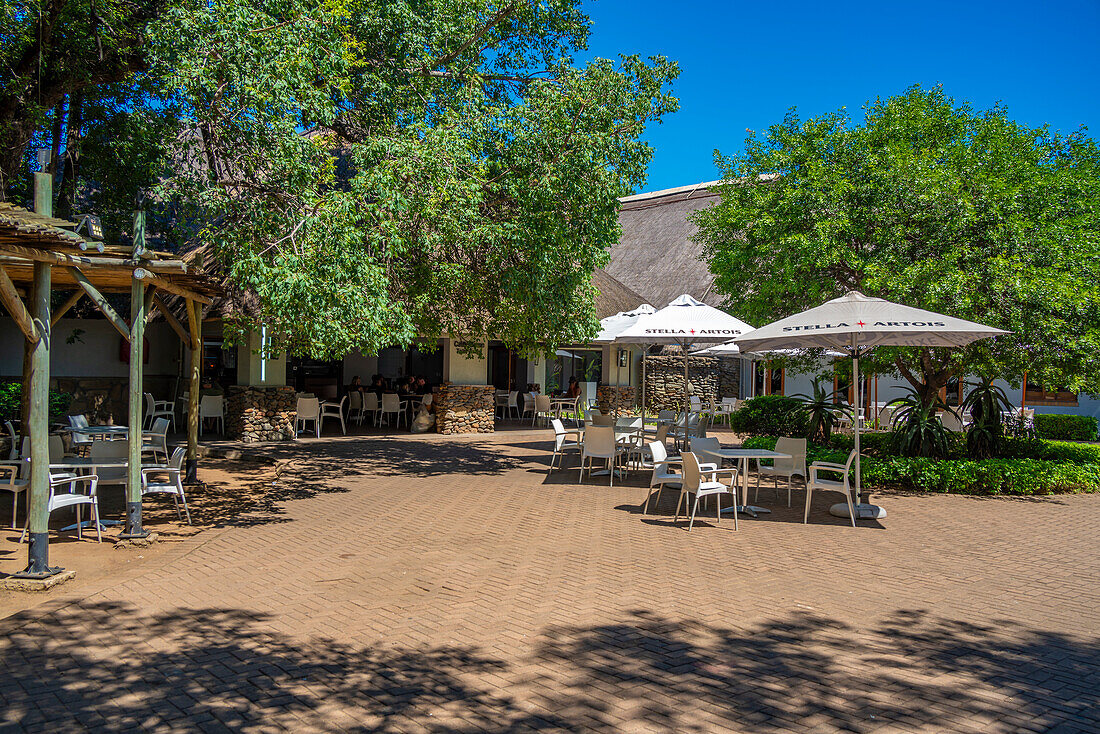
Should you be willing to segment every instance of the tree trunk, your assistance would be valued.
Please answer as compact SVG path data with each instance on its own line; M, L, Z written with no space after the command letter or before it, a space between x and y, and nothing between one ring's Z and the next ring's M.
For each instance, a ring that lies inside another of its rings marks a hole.
M912 386L917 391L923 406L928 407L938 400L940 392L947 384L948 380L954 375L954 370L948 366L936 363L930 350L922 347L919 360L919 372L915 373L909 367L900 357L895 358L895 364L901 374Z
M79 171L83 121L82 117L83 107L83 92L78 90L71 95L66 125L66 138L61 180L58 187L58 197L57 216L64 219L70 219L75 208L76 184Z

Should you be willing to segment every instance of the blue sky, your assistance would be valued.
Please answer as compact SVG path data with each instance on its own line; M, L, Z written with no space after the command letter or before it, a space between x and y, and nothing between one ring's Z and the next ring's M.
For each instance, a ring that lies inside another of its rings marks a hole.
M913 84L942 84L948 94L984 110L1000 100L1013 118L1034 128L1046 123L1066 133L1086 124L1094 138L1100 131L1100 2L1002 2L844 3L810 2L758 3L633 0L601 0L584 4L593 22L590 55L613 58L619 53L662 54L679 62L683 71L674 89L682 109L645 134L655 151L645 191L718 179L711 151L733 152L742 148L746 128L761 130L779 121L792 105L804 118L846 106L857 118L866 100L896 94Z

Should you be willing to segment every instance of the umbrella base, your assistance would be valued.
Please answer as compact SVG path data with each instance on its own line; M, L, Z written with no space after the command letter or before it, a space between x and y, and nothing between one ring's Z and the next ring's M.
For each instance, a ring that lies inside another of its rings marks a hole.
M855 505L856 517L857 520L871 519L884 519L888 516L885 508L871 504L860 503ZM850 516L847 503L839 503L831 506L829 510L830 514L837 517L849 518Z

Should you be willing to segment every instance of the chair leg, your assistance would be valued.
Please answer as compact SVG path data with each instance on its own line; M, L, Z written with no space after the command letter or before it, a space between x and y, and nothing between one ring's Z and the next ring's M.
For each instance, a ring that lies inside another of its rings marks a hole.
M183 490L182 483L179 486L180 493L180 497L182 501L185 515L187 520L188 525L192 525L191 519L189 514L189 510L186 496Z
M698 508L700 499L697 493L694 503L688 530L690 531L692 529L694 521Z
M715 495L716 499L716 524L720 526L721 514L721 494Z
M813 487L807 481L806 494L805 507L804 520L804 524L808 524L808 514L810 510L811 500Z
M96 498L92 505L93 520L95 525L97 536L97 542L102 543L101 530L98 509L98 499Z
M82 540L82 533L81 510L81 506L79 505L74 506L76 518L76 525L78 540Z
M851 527L856 528L856 512L852 498L851 491L846 487L844 492L849 510L851 522Z

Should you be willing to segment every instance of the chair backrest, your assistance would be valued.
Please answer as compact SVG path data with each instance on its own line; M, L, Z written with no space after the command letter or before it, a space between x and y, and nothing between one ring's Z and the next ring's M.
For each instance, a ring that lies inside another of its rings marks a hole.
M382 411L389 413L400 412L400 397L395 393L382 393L381 400Z
M535 396L535 408L538 413L551 413L551 405L549 396L539 394Z
M702 404L701 399L697 396L693 395L689 397L689 403L692 410L699 410Z
M186 457L187 449L182 446L178 446L173 452L169 460L168 464L172 469L180 470L185 457Z
M739 399L735 398L723 397L721 401L723 405L727 405L731 406L731 409L736 409L737 401Z
M360 411L363 407L363 395L357 390L353 390L349 395L350 400L349 403L350 410L355 411Z
M660 465L663 465L667 460L667 449L663 441L655 441L648 444L651 453L652 459L655 469Z
M677 415L676 411L670 410L660 410L658 413L658 420L673 420Z
M556 436L560 436L565 434L565 429L563 424L561 420L557 418L551 419L551 425L554 431Z
M363 410L373 412L378 410L379 406L379 399L377 393L369 392L363 396Z
M154 422L149 432L163 436L166 435L169 424L169 421L165 418L157 418Z
M87 418L82 414L80 415L69 415L68 419L71 428L83 428L88 426ZM89 439L87 434L75 431L71 434L73 441L88 441Z
M519 391L509 391L508 396L507 407L518 407L518 401Z
M315 397L299 398L296 405L297 419L311 420L316 419L319 414L319 399Z
M658 427L655 436L655 440L663 445L666 440L670 427L669 425L665 424Z
M592 426L601 427L609 427L614 428L615 424L615 417L608 415L604 415L594 410L590 415L590 422Z
M643 426L643 420L641 417L633 416L626 416L615 419L615 424L617 428L621 430L625 429L630 430L640 430Z
M613 425L602 426L592 425L584 432L584 453L600 457L614 456L616 447L615 429Z
M779 438L776 443L775 452L791 454L791 459L774 459L774 466L778 469L788 470L792 472L801 472L805 476L807 441L803 438Z
M144 400L146 408L146 415L151 415L153 412L155 403L155 399L152 393L145 392L144 395Z
M199 414L201 418L214 417L218 417L223 415L223 398L219 395L204 395L200 397Z
M721 450L721 444L718 438L710 437L690 437L690 448L692 453L708 461L721 464L722 458L713 452Z
M890 425L895 408L895 406L885 405L880 410L878 416L878 421L880 425Z
M48 442L49 458L51 463L63 461L64 456L64 443L62 437L58 435L51 435Z
M427 393L421 398L421 407L428 407L432 405L434 398L433 394Z
M19 455L19 448L17 444L17 436L13 425L11 421L5 421L5 428L9 435L11 443L8 459L13 460L17 459Z
M701 481L701 477L698 458L693 452L681 452L683 475L683 480L682 489L689 492L698 491Z
M124 441L97 441L90 446L89 455L93 459L97 459L122 458L128 456L128 442Z

